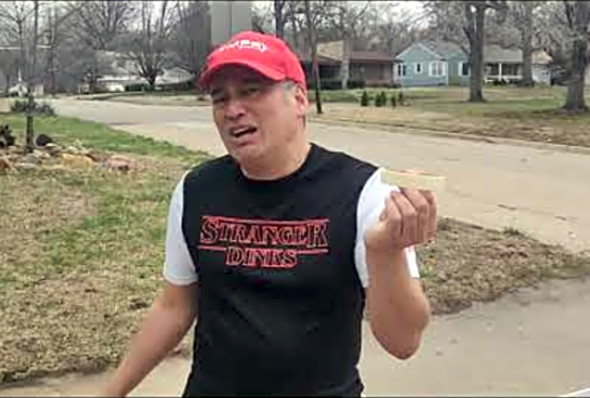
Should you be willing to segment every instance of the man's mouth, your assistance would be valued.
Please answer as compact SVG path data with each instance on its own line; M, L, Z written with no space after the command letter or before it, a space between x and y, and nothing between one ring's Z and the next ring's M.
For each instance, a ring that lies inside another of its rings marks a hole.
M250 127L243 127L230 129L230 133L232 137L239 138L243 136L249 134L257 132L257 128L252 126Z

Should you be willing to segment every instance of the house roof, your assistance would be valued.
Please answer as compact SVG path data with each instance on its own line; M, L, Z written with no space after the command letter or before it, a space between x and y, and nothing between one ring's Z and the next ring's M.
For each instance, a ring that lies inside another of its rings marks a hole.
M370 61L389 62L393 61L392 57L388 54L384 52L376 51L353 51L350 55L350 61Z
M522 63L522 50L517 48L504 48L495 44L493 45L484 45L484 62L489 63L494 63L498 62L503 63ZM436 55L444 59L460 53L464 53L460 46L451 42L439 40L435 41L431 40L425 40L412 45L420 45L431 51ZM544 51L538 51L533 53L533 64L546 64L551 61L551 57ZM408 49L409 47L400 54L400 55Z
M320 63L336 65L342 63L342 52L337 47L343 43L341 42L323 43L318 43L318 59ZM387 53L379 51L352 51L350 54L350 61L365 62L393 62L392 57ZM311 62L311 55L309 50L305 51L299 49L294 51L298 57L302 62Z
M303 62L307 63L312 61L310 51L294 50L295 53L300 61ZM340 61L323 55L322 54L318 54L318 59L319 63L324 64L329 64L336 65L340 63Z
M460 46L454 43L446 41L438 40L425 40L420 43L438 55L443 58L448 58L458 53L464 53Z
M503 48L498 45L486 45L484 48L484 62L494 62L517 63L522 62L522 50L515 48Z

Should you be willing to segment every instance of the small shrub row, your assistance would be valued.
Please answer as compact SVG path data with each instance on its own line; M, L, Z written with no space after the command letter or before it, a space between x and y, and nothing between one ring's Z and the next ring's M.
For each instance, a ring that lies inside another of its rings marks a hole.
M375 96L374 103L375 107L380 107L387 106L389 101L390 107L395 107L398 105L405 105L405 98L404 93L400 91L399 93L392 92L388 102L388 97L385 91L381 91ZM365 89L363 92L361 96L360 105L364 107L369 106L371 102L371 98Z
M39 114L49 116L54 116L55 112L54 108L48 103L43 103L33 102L32 106L32 110L35 114ZM16 100L12 103L10 107L10 111L14 113L26 113L29 107L28 101L26 100Z

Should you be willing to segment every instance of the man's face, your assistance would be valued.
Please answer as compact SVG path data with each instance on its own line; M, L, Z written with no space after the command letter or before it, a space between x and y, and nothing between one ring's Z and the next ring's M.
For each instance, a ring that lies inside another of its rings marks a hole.
M224 144L231 156L243 165L269 159L280 159L280 155L301 129L300 123L307 109L307 99L301 89L287 82L277 83L246 67L232 65L222 69L211 78L210 91L213 104L213 117Z

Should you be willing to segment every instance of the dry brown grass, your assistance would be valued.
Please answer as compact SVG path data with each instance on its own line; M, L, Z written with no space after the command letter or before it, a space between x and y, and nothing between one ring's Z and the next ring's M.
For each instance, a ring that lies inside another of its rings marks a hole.
M142 313L150 304L158 288L163 257L163 240L168 198L174 185L184 171L182 164L175 160L136 155L132 157L134 167L127 175L94 169L42 170L0 174L0 229L7 232L0 241L0 285L0 307L2 314L0 321L0 383L49 374L57 374L73 370L85 372L101 369L118 361Z
M362 107L358 103L325 103L325 113L319 116L312 114L312 119L323 121L344 121L378 125L382 127L407 128L410 133L415 129L430 130L471 135L481 137L500 137L531 141L590 147L590 113L578 114L570 114L559 109L563 104L563 91L558 88L538 88L528 89L506 88L489 88L485 90L486 103L476 104L466 102L467 95L465 88L450 87L446 88L409 90L405 92L406 105L393 108L389 106L378 108L373 106Z
M496 299L519 288L530 286L548 278L571 278L590 275L590 258L574 255L557 246L541 243L515 230L496 231L444 218L440 223L436 242L433 246L419 248L418 253L421 264L424 282L435 313L447 313L459 311L470 306L475 301L483 302Z

